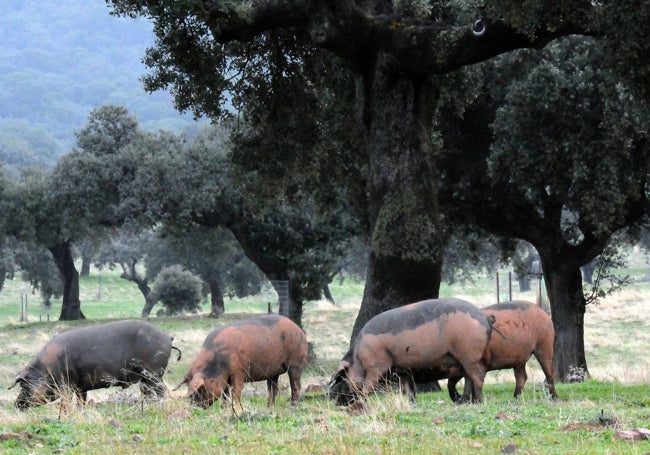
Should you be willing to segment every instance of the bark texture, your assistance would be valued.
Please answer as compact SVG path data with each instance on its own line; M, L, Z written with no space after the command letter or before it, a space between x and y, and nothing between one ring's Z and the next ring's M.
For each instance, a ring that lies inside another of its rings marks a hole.
M554 365L558 379L563 382L574 382L581 381L589 377L586 359L584 341L584 317L586 310L586 304L582 289L582 281L579 267L567 271L561 267L556 267L546 274L547 289L556 337L554 348Z
M211 311L210 316L214 317L218 317L225 313L225 306L223 297L222 288L220 281L217 277L211 277L208 281L208 285L210 289L211 301Z
M371 247L363 299L351 336L351 343L365 323L376 314L411 302L437 297L440 277L441 237L436 184L437 173L432 154L432 118L437 98L437 88L432 78L401 74L400 70L388 56L380 55L366 70L358 82L359 115L367 135L369 171L369 211Z
M61 312L59 320L74 320L85 319L80 307L81 306L79 294L79 274L74 264L70 242L63 242L49 248L60 274L63 284L63 291Z

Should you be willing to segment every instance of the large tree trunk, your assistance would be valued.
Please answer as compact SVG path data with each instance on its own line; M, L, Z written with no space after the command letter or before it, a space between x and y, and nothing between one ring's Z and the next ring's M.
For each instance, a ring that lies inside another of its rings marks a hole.
M145 304L142 310L141 315L142 318L148 318L153 308L158 301L158 298L152 292L147 279L141 278L135 273L130 274L124 273L121 276L121 278L126 279L132 281L136 283L140 291L145 299Z
M530 280L528 275L517 275L517 278L520 292L527 292L531 290L531 287Z
M60 274L63 284L63 292L61 313L59 319L62 320L74 320L85 319L80 307L79 286L79 274L74 264L70 242L65 242L48 248L52 255Z
M208 285L210 289L211 301L211 311L210 316L214 317L218 317L225 313L225 305L220 282L219 278L212 278L208 280Z
M544 268L546 287L549 299L556 338L554 348L554 364L558 380L562 382L572 382L581 381L589 377L586 359L584 341L584 317L586 309L586 304L583 292L581 275L579 267L563 266L560 259L553 260L542 256L541 260Z
M158 296L151 292L151 288L148 284L148 279L139 275L136 269L137 262L135 261L128 263L122 263L121 265L123 272L119 277L128 281L134 282L145 299L145 304L141 312L141 318L148 318L155 304L159 301Z
M351 343L368 320L379 313L414 301L437 297L440 283L441 235L437 196L437 174L432 151L432 117L437 99L437 88L431 78L403 75L380 55L372 68L358 82L358 94L361 119L367 135L369 159L369 203L371 238L369 261L362 304L352 332Z
M158 301L158 300L150 291L146 294L143 293L145 297L145 304L142 310L141 314L141 318L145 319L149 317L152 310L155 305Z
M328 284L325 284L323 287L323 295L326 300L334 304L335 304L335 301Z
M297 286L292 286L290 281L289 284L289 313L287 316L300 327L302 327L303 303L303 298L301 293Z
M81 267L80 276L87 277L89 276L91 267L92 258L83 256L85 257L82 257L82 262Z

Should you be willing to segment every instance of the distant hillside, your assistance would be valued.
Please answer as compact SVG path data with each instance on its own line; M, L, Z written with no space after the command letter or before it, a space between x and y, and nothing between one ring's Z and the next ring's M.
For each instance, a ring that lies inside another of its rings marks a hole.
M165 128L179 131L194 127L191 115L181 115L174 110L171 96L167 93L146 94L139 79L147 70L141 62L146 48L153 43L152 25L141 19L135 20L111 16L104 0L1 0L0 5L0 62L0 160L12 166L31 165L51 166L75 143L74 132L82 128L90 111L95 107L108 103L126 106L138 119L142 127L149 129Z

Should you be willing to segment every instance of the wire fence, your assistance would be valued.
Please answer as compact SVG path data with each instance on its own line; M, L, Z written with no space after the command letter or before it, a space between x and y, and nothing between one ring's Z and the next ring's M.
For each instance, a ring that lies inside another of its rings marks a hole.
M514 272L509 271L507 272L496 272L495 277L496 303L520 299L527 300L533 300L538 305L544 307L548 307L548 302L546 290L542 273L529 274L524 280L518 280Z

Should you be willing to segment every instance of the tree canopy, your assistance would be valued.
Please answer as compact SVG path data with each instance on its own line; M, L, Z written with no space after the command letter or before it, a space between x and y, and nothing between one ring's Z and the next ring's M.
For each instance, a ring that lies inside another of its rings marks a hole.
M252 198L246 187L248 180L235 180L228 156L231 146L225 129L217 127L205 127L194 139L171 147L128 148L125 159L132 163L126 166L134 170L134 174L123 181L121 209L151 223L162 223L169 232L180 238L201 230L197 226L228 229L239 243L246 256L272 281L291 281L290 296L292 304L289 315L299 324L302 313L302 305L305 300L318 298L325 284L329 282L338 260L356 229L355 221L343 210L322 211L308 198L272 200L267 198Z
M445 105L446 96L460 102L457 111L477 93L481 81L470 66L520 48L542 48L559 37L578 34L596 37L604 44L603 63L611 63L643 104L649 97L644 82L650 63L650 44L644 24L650 16L650 5L642 4L631 13L623 1L561 3L539 0L523 3L511 0L491 2L369 1L312 2L303 0L242 2L220 1L213 2L132 0L108 0L116 14L152 19L157 40L147 52L146 64L152 69L144 84L150 89L170 88L178 108L217 117L225 115L225 93L231 94L247 121L251 120L257 130L273 131L295 115L279 110L282 115L254 116L258 104L249 95L260 86L271 100L282 100L282 93L301 93L300 99L307 101L314 88L329 87L334 93L346 94L331 84L320 85L314 71L315 62L343 62L347 71L340 80L354 80L354 92L336 99L345 112L355 112L363 146L347 149L351 153L342 155L362 169L366 186L359 207L370 248L364 296L351 341L368 319L381 311L438 294L443 248L450 235L440 208L439 189L443 141L438 141L436 115ZM301 121L294 129L310 131L309 119ZM289 147L281 147L273 156L280 160ZM265 85L259 84L261 68ZM363 149L363 161L355 160Z
M625 227L639 226L647 215L649 206L647 187L650 174L650 151L647 121L641 114L632 94L611 69L601 64L603 57L601 44L593 39L582 37L569 37L555 42L540 51L524 51L499 58L485 66L484 87L480 96L470 105L456 128L443 129L448 156L444 158L446 196L450 203L448 209L454 218L466 220L498 235L525 240L533 244L540 256L559 343L556 347L556 361L559 378L569 377L572 369L580 369L588 376L583 343L583 323L586 301L582 288L581 267L600 255L614 234Z

